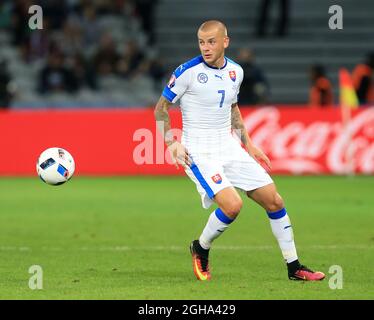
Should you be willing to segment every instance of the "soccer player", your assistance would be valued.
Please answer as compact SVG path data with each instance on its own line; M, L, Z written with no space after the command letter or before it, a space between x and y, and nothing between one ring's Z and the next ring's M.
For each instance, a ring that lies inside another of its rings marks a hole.
M177 167L179 162L184 168L186 173L195 184L201 196L203 207L207 209L214 203L219 206L210 215L199 239L192 241L190 248L193 264L193 270L198 280L211 280L208 261L210 249L213 241L223 233L237 217L242 207L242 200L237 190L241 190L266 210L273 233L277 240L288 268L288 278L296 280L321 280L326 276L321 272L315 272L300 264L294 243L292 227L284 203L271 178L259 162L264 162L270 169L271 165L267 156L252 143L244 126L237 101L240 87L243 77L243 70L239 65L225 56L225 50L229 45L229 39L225 25L221 21L212 20L204 22L199 28L197 35L201 55L179 66L173 73L154 110L155 117L169 151ZM168 112L169 106L179 100L183 121L182 139L180 143L174 139ZM244 150L231 131L239 132L238 136L245 147Z

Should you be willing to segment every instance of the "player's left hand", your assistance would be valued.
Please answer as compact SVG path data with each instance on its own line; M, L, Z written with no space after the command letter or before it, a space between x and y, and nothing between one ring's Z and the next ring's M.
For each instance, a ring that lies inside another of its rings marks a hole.
M249 154L257 161L261 164L263 161L270 170L272 169L270 160L269 159L263 151L259 148L255 146L252 146L249 150Z

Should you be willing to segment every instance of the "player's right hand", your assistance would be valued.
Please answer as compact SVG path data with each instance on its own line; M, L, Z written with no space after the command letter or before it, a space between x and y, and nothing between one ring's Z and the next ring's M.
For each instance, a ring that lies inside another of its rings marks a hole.
M177 169L179 169L179 164L180 164L184 167L186 166L190 167L192 164L192 159L188 151L182 144L177 141L175 141L167 147L170 153L171 157L171 158Z

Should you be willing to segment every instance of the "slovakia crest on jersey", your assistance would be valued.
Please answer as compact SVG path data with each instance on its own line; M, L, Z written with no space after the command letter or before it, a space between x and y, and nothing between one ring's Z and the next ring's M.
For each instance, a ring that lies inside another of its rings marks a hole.
M236 81L236 73L233 69L232 71L229 71L229 75L231 80L234 82Z
M211 177L214 183L219 184L223 183L222 182L222 176L221 178L220 174L215 174L215 175Z

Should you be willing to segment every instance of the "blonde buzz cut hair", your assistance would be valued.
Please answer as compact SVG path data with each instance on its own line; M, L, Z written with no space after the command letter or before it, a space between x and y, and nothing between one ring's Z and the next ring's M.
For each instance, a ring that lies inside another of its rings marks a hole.
M227 37L228 36L227 31L227 29L224 23L218 20L210 20L203 22L200 26L197 32L201 31L204 32L211 31L215 29L216 29L225 37Z

